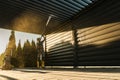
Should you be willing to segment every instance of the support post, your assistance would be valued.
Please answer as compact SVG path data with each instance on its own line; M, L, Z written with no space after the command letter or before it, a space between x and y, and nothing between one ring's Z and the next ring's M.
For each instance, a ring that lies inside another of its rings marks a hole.
M47 51L47 46L46 39L46 35L44 35L44 43L45 41L44 46L44 69L45 67L46 62L45 64L46 61Z
M78 47L77 34L77 28L76 30L75 26L72 25L72 32L73 40L74 52L73 57L74 55L74 59L73 63L74 63L73 67L76 68L78 67L78 50L77 52Z

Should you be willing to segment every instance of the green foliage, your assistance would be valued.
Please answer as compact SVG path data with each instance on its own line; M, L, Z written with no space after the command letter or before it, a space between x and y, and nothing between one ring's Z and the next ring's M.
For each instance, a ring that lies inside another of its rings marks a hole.
M19 40L18 46L14 54L11 59L11 64L15 66L13 67L20 67L18 68L29 67L36 67L37 66L36 62L37 64L37 50L35 42L33 40L31 43L27 40L24 44L23 48L22 50L21 43Z
M36 46L34 41L33 40L30 45L30 42L27 40L24 45L23 50L24 63L25 67L36 67L37 57L37 53Z
M11 57L11 64L15 67L19 67L19 60L15 57Z
M18 45L16 48L15 42L15 38L14 31L12 31L9 39L8 47L6 48L5 53L1 54L0 59L0 65L3 65L3 62L5 54L10 55L12 55L11 60L11 64L15 67L23 68L24 67L37 67L37 50L35 42L33 41L30 43L28 39L24 44L23 49L21 46L21 42L19 41Z
M16 56L18 60L18 64L20 65L17 66L21 68L24 67L23 55L23 51L21 46L21 42L19 41L16 53L18 54Z
M37 60L37 49L34 41L32 41L31 46L31 50L30 54L31 58L31 67L36 67L37 65L36 66Z
M3 62L5 55L3 52L0 56L0 66L4 65L3 64Z

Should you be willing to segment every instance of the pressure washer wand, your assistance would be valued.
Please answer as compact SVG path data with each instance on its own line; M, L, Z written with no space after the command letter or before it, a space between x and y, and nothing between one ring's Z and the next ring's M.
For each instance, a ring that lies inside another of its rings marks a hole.
M46 27L50 21L52 17L57 17L54 15L50 14L46 23Z

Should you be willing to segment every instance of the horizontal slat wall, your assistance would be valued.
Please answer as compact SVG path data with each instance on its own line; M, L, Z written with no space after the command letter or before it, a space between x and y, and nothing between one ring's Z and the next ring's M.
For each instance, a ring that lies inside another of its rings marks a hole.
M116 64L120 65L120 63L117 63L118 61L120 62L120 40L119 42L120 38L120 26L117 25L120 25L120 23L112 23L114 24L109 25L111 24L107 24L104 26L98 26L93 28L93 27L85 29L80 29L78 33L79 46L78 53L79 51L78 55L79 59L78 58L79 62L79 65L112 65ZM113 63L114 61L115 63Z
M58 31L61 33L56 33L54 32L53 34L47 35L47 50L46 65L49 66L117 66L115 65L119 66L120 64L120 6L120 0L98 0L100 3L94 6L92 7L94 8L88 8L88 12L86 9L86 12L82 14L80 14L80 16L72 21L72 25L71 26L75 29L77 30L77 34L73 36L72 33L72 31L67 31L65 32L64 28L68 28L64 26L62 27L63 31ZM77 42L76 43L73 48L73 42ZM77 38L77 41L78 42L72 40L76 40ZM74 39L71 38L74 37ZM74 26L72 26L73 24Z
M79 45L77 50L78 54L78 63L79 67L80 65L87 66L88 65L92 66L96 65L101 66L120 65L120 6L120 1L118 0L104 0L104 1L101 5L97 6L85 14L81 15L81 17L77 19L74 23L77 27L78 28L77 31L78 45Z
M72 35L72 31L66 31L68 32L63 32L51 34L46 36L47 49L46 62L46 66L72 66L73 64L73 49L72 42L73 40Z

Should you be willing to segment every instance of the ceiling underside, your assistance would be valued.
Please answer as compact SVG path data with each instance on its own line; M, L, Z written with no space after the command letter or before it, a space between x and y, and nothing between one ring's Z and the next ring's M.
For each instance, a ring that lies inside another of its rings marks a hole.
M1 0L0 3L0 27L3 28L7 29L11 29L19 31L34 33L36 33L41 34L45 32L45 27L48 29L47 34L51 32L50 30L54 28L56 28L65 22L71 19L76 15L79 13L94 2L97 0ZM54 18L53 16L46 27L46 25L48 18L50 15L54 15Z

